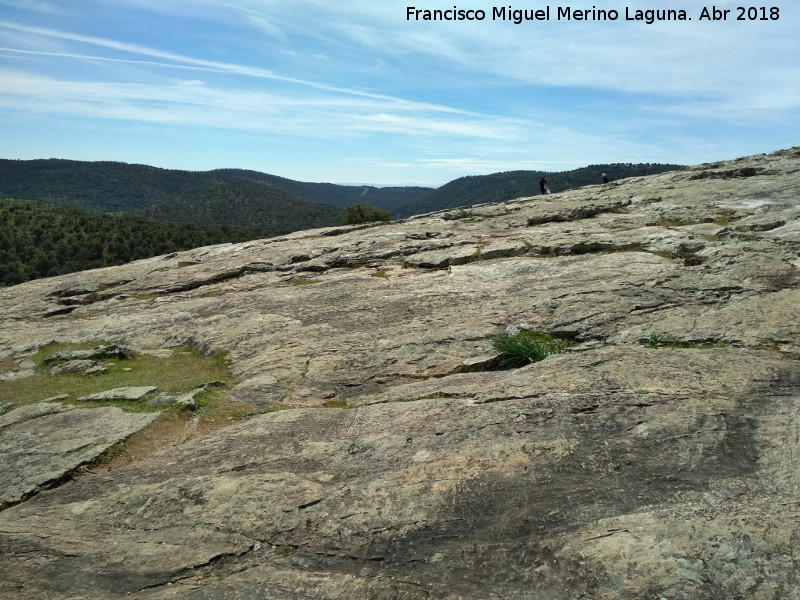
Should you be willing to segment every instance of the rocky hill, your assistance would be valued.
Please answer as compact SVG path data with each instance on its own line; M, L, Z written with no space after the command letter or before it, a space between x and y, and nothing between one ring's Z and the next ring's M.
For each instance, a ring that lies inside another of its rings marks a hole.
M606 173L614 180L655 174L681 169L683 165L651 163L617 163L611 164L591 165L567 171L555 172L524 170L501 172L485 175L468 176L459 178L390 209L393 217L408 217L439 210L450 209L481 203L496 203L508 201L523 196L538 195L540 191L540 178L545 177L551 191L558 192L602 182L602 174Z
M496 599L800 598L800 148L793 149L560 193L426 215L388 224L304 231L266 240L209 247L0 289L0 598ZM566 351L516 369L498 370L494 338L530 329L558 338ZM190 363L221 355L231 372L209 371L189 381ZM165 374L157 367L183 355Z

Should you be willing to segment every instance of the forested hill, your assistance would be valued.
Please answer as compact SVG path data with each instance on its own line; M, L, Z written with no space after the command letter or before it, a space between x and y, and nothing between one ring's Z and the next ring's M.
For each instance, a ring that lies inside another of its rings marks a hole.
M0 197L8 197L47 201L61 205L99 213L129 211L168 197L186 189L197 186L208 179L208 175L188 171L170 170L118 162L89 162L55 159L43 159L27 161L0 159Z
M307 201L265 181L259 181L227 175L222 179L215 179L136 210L134 214L159 221L209 227L251 228L265 236L272 236L298 230L341 224L342 210L329 205Z
M684 168L680 165L648 163L618 163L612 164L591 165L574 170L559 172L530 171L526 170L503 172L488 175L463 177L450 182L397 208L392 214L393 218L399 218L451 208L491 202L500 202L524 196L532 196L540 193L539 184L541 178L546 177L551 193L589 185L601 183L604 172L613 180L637 176L649 175Z
M4 199L0 198L0 287L17 284L29 280L89 269L123 264L135 260L202 246L233 241L242 241L262 236L258 232L155 222L123 214L100 214L38 201Z
M397 206L428 192L432 188L412 187L394 187L348 186L325 183L300 182L255 171L235 169L219 169L211 171L189 171L162 169L150 166L115 162L90 162L55 159L21 160L0 159L0 196L48 201L61 205L103 213L110 212L135 211L153 203L166 201L180 194L183 202L189 200L193 190L197 190L204 200L210 186L218 190L227 186L233 188L244 186L247 195L260 194L264 201L283 200L293 196L295 201L329 205L340 209L351 203L363 202L391 211ZM299 228L305 228L305 223L295 221Z
M386 187L342 185L329 183L316 183L302 182L255 171L234 169L219 169L211 173L235 176L258 181L264 181L306 200L313 202L330 205L341 208L355 202L364 203L392 212L398 207L414 200L424 194L431 192L434 189L429 187L403 186Z

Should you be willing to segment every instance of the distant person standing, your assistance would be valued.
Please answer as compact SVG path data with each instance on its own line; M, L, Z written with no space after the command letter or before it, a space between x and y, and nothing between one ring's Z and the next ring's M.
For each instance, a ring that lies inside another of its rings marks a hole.
M609 179L606 173L602 173L602 182L605 184L609 183Z
M550 191L545 177L540 178L540 190L542 194L550 194Z

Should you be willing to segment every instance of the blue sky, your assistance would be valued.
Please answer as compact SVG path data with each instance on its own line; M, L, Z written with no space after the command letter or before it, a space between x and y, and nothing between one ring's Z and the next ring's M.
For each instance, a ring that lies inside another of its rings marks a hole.
M800 145L800 4L795 0L770 0L778 19L737 21L739 1L716 0L713 7L731 10L726 21L699 20L703 4L640 0L596 2L595 8L619 11L617 21L557 21L557 7L592 9L593 5L550 2L503 3L406 0L33 0L0 0L0 157L121 161L194 171L230 167L254 169L298 180L387 185L440 185L460 176L521 169L560 171L602 162L666 162L692 165ZM423 9L484 9L484 21L408 21L407 6ZM668 6L684 9L692 21L628 22L625 13ZM551 10L550 20L517 23L491 20L493 7Z

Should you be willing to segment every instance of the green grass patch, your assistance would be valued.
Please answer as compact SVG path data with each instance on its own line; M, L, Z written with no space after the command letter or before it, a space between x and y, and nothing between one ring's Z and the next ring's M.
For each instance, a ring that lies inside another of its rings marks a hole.
M196 298L200 298L213 297L222 295L222 290L218 289L215 289L196 294L191 297Z
M653 332L646 338L639 339L639 343L650 348L694 349L704 349L730 347L730 344L722 342L692 342L682 341Z
M303 286L316 284L321 283L321 280L317 280L302 278L296 277L298 278L293 278L289 281L290 285L295 286Z
M496 370L503 370L519 368L531 363L538 362L553 354L560 354L564 352L564 346L561 342L549 334L540 331L524 330L510 336L500 336L493 339L492 343L494 347L500 354L493 362L496 366Z
M134 354L132 358L114 358L100 359L99 363L107 367L107 372L90 375L67 373L52 375L48 370L52 365L44 364L45 358L58 351L88 349L99 345L95 343L74 345L54 344L44 347L30 358L36 366L35 375L13 381L0 381L0 396L18 404L38 402L51 397L68 395L68 402L76 402L79 397L115 388L133 386L156 386L159 392L175 392L186 391L203 384L220 380L225 386L211 388L209 392L197 399L198 411L211 406L224 393L224 389L234 382L225 354L204 355L194 348L174 348L172 356L163 358L141 353ZM130 410L158 410L146 406L146 399L135 402L115 401L86 403L93 406L106 405L122 406Z
M339 400L329 400L322 405L329 408L350 408L347 402Z

